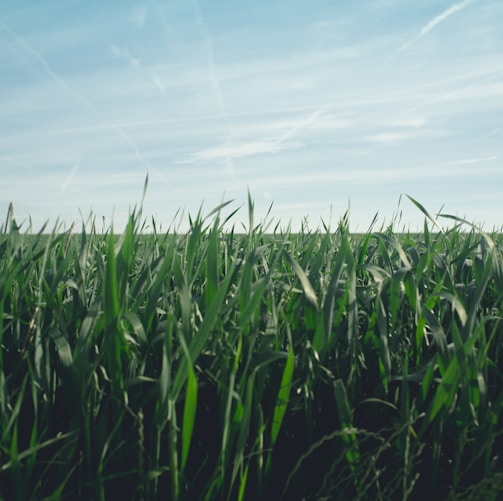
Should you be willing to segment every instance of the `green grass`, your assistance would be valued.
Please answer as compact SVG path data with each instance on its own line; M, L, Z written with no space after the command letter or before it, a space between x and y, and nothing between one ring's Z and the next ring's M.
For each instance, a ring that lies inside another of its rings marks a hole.
M426 218L422 234L398 233L390 226L367 234L351 235L346 215L334 230L291 232L255 223L252 198L248 199L249 227L245 235L226 230L235 215L225 203L206 217L198 212L186 234L168 233L145 233L140 211L134 211L120 237L83 226L80 232L21 233L10 210L0 238L0 498L7 500L42 499L171 499L175 500L214 499L350 499L499 499L503 488L503 359L502 355L503 239L500 234L489 235L455 218L452 229L445 229L422 205L411 199Z

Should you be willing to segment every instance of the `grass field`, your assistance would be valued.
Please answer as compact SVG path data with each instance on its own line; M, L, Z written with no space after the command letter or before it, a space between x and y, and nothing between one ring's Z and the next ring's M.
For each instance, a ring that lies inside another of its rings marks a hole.
M81 232L20 233L10 212L0 236L0 498L7 500L44 499L309 500L501 499L503 488L503 324L503 236L486 234L454 218L452 228L443 230L419 203L413 201L426 217L421 235L396 233L392 226L357 236L350 234L345 216L333 230L289 232L253 222L253 202L248 199L249 224L245 234L223 229L235 215L225 204L206 218L200 213L190 220L190 232L157 234L155 220L146 235L140 211L134 212L120 237L83 226Z

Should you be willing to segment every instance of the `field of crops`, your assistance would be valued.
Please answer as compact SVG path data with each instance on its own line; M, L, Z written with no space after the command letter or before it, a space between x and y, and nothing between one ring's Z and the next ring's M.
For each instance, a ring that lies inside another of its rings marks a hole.
M32 499L313 500L500 499L503 488L503 323L503 238L498 234L488 235L454 219L451 229L437 228L424 207L425 226L420 236L395 232L392 226L362 235L350 235L346 216L334 228L294 233L253 221L253 202L249 200L249 226L239 233L227 229L235 214L225 204L206 218L200 213L190 219L190 231L158 233L153 220L146 234L140 210L133 212L121 236L99 233L91 224L74 233L28 234L18 229L11 212L0 235L0 499L10 500Z

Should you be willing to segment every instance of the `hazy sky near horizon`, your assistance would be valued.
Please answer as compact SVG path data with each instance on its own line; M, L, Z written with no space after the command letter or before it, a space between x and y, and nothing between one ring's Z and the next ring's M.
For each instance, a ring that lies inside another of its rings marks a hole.
M0 210L5 214L12 201L18 223L31 216L35 228L58 217L68 225L91 213L123 226L130 208L140 201L146 174L150 180L143 210L166 230L179 208L194 215L201 206L206 214L223 200L233 200L232 209L245 204L233 221L247 221L247 188L254 199L257 222L272 205L271 216L296 230L305 217L313 228L330 219L336 222L350 206L351 229L365 230L377 212L382 223L403 210L402 224L413 229L421 227L424 217L403 195L409 194L434 213L441 209L484 225L485 230L503 227L503 2L499 0L424 0L418 3L400 0L275 0L247 2L224 0L125 1L1 0L0 15Z

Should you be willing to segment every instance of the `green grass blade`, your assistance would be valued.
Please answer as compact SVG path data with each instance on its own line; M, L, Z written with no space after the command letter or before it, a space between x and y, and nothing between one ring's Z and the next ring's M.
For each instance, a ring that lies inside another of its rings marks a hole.
M343 436L343 440L347 446L345 454L347 460L350 467L351 471L355 471L360 456L358 444L356 437L353 431L352 415L347 397L346 390L343 382L340 378L334 381L334 392L337 409L342 429L348 432Z
M208 308L212 302L217 292L218 286L218 240L219 236L218 219L216 217L214 225L210 233L209 237L206 260L206 286L205 290L206 306Z
M290 397L294 368L294 362L295 358L292 346L290 346L287 359L283 373L276 401L270 435L270 440L271 448L273 448L278 436L287 408Z
M293 270L297 276L301 284L304 295L309 305L313 307L317 312L318 308L318 300L315 293L313 288L305 272L302 268L293 258L289 253L285 251L284 254L287 260L291 265Z
M205 345L212 328L221 313L221 309L230 286L233 281L236 274L238 265L233 264L227 275L221 283L216 296L207 311L202 322L189 347L190 357L193 364L194 364ZM184 358L181 363L174 380L171 393L173 400L176 400L183 385L188 375L186 358Z
M191 443L195 420L197 407L197 402L198 386L196 376L192 364L187 346L183 337L179 336L179 340L184 352L187 361L188 371L182 426L182 446L181 471L183 474L188 456Z
M421 204L416 200L410 196L406 195L413 204L422 212L426 215L426 216L434 225L439 231L440 233L444 233L443 229L442 228L438 223L435 217Z
M108 238L107 259L103 295L103 316L104 354L112 384L112 390L117 402L123 401L124 394L122 359L123 355L129 356L129 349L124 332L120 324L120 318L121 312L118 294L117 271L114 246L115 246L113 233L110 233Z

